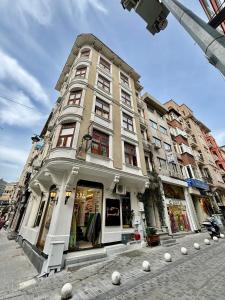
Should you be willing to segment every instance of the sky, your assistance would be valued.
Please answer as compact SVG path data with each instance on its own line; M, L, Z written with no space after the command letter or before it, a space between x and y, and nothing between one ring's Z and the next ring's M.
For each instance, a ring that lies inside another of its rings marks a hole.
M58 92L54 88L77 35L83 33L93 33L137 71L141 76L141 83L144 87L143 92L147 91L163 103L172 98L180 104L184 103L190 107L198 118L209 127L220 145L225 144L225 103L225 80L219 72L208 63L203 53L172 15L168 17L168 27L159 34L153 36L147 31L145 22L134 12L125 11L118 0L17 0L12 3L10 0L0 0L0 7L1 14L0 23L0 176L9 181L18 180L31 147L31 135L39 134L58 96ZM202 18L206 20L203 10L197 0L180 1ZM26 106L19 105L12 101L18 102Z

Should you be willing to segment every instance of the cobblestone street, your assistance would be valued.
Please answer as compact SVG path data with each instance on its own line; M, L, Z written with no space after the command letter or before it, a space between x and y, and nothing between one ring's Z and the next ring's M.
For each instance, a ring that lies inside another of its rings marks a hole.
M74 299L145 299L161 300L180 299L225 299L225 288L224 284L225 268L224 253L225 255L225 240L220 239L218 243L211 241L211 245L207 246L203 244L204 238L208 237L207 233L194 234L186 236L177 240L177 244L168 248L159 247L153 248L145 248L128 252L109 258L105 261L91 266L86 267L74 272L63 271L46 278L37 278L37 273L16 242L7 240L5 232L1 230L0 235L0 264L2 272L0 284L0 299L60 299L60 290L64 283L71 282L73 286ZM115 270L120 271L122 275L122 284L114 287L111 283L111 273ZM143 260L148 260L151 264L151 273L146 273L141 270L141 264ZM173 261L169 263L164 262L163 255L166 252L171 253ZM183 257L180 253L180 246L186 246L188 250L188 255ZM192 247L194 242L198 242L201 246L201 250L196 250Z

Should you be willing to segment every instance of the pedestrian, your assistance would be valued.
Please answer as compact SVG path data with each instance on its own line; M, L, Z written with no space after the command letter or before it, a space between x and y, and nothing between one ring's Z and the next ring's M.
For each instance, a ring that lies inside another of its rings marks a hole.
M1 219L0 217L0 230L1 230L5 223L5 220L3 216Z

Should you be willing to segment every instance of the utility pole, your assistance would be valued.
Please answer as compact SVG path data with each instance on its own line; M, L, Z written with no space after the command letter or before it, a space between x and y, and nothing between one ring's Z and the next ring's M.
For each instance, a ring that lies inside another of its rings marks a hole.
M124 8L129 10L129 12L132 8L148 23L147 28L153 35L165 29L167 25L166 17L170 11L173 15L183 27L190 35L203 51L206 57L210 63L218 69L225 77L225 35L220 34L218 31L205 22L190 10L176 0L120 0Z

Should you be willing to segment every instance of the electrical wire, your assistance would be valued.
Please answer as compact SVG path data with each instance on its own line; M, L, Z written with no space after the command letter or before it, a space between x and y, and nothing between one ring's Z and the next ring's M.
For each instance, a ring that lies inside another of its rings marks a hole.
M0 98L1 98L8 101L15 103L22 106L32 110L33 110L40 112L38 110L34 108L29 106L16 101L4 96L1 96L0 94Z

